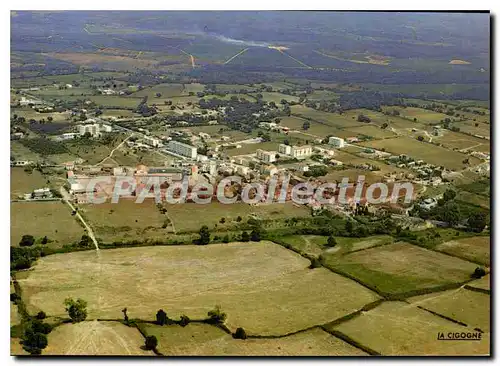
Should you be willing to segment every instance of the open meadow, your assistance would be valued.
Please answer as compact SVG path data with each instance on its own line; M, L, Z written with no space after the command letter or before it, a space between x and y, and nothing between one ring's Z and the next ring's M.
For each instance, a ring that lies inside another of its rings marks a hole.
M473 327L466 327L462 326L418 308L413 304L402 302L385 302L375 308L362 313L357 317L332 328L346 335L357 342L387 356L411 356L415 355L438 356L467 356L488 355L490 351L490 333L483 333L480 341L469 342L457 341L437 341L439 331L446 335L450 332L474 332Z
M448 241L438 245L435 249L442 252L461 258L485 265L490 267L490 254L491 240L489 236L479 236L477 237L470 237L458 240Z
M401 242L375 247L341 256L326 256L326 266L347 274L357 279L361 282L383 293L394 294L464 282L469 280L477 265L473 263L406 243Z
M159 341L158 349L163 354L169 356L201 356L205 355L218 356L362 356L367 354L360 350L320 329L316 328L296 334L284 337L272 339L251 339L241 340L235 339L220 329L211 325L196 323L191 323L185 327L174 325L161 326L148 324L140 324L141 328L146 335L155 335Z
M248 243L216 244L205 246L159 246L69 253L52 255L39 259L33 271L26 272L19 280L29 312L34 313L42 309L50 316L64 316L63 300L68 297L82 298L88 301L89 319L102 318L116 318L121 316L121 309L127 307L131 317L153 320L157 310L163 308L170 317L177 319L184 313L192 319L202 319L218 304L227 315L226 325L233 331L238 327L243 327L248 334L267 335L282 335L328 322L346 315L379 298L376 294L352 281L323 268L309 269L310 261L274 243L264 241Z
M76 218L72 216L70 208L66 204L56 201L54 202L15 202L11 203L11 230L10 237L12 246L17 246L23 235L33 235L38 243L45 235L49 240L51 246L60 246L73 243L81 238L85 231L79 224Z
M154 352L144 350L140 347L144 345L144 339L138 330L133 327L129 327L120 323L111 321L107 322L99 321L86 321L74 324L63 324L54 329L48 336L48 346L43 352L44 355L58 356L70 355L79 356L154 356Z

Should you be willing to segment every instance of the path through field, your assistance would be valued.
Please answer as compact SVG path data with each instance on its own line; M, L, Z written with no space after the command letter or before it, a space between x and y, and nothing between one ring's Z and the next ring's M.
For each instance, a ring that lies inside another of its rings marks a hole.
M244 49L233 56L224 62L224 64L227 64L237 57L239 56L248 50L250 48L246 48Z

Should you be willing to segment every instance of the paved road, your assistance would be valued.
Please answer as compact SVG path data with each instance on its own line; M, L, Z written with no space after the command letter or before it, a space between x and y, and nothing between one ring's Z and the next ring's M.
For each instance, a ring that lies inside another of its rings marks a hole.
M63 198L63 201L67 203L72 210L72 211L76 211L76 215L78 218L83 224L89 236L93 242L95 246L96 250L99 250L99 246L92 229L91 228L72 204L71 201L71 197L64 187L60 186L60 192Z

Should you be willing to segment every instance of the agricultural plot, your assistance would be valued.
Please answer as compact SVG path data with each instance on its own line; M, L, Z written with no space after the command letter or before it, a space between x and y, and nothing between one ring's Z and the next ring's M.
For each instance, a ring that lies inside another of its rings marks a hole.
M340 257L330 256L326 258L326 265L353 277L372 288L376 289L381 292L390 294L401 293L463 282L469 280L477 265L461 259L455 258L406 243L398 242L348 254Z
M134 111L123 109L107 109L103 110L102 118L112 117L123 118L129 118L137 115L133 112Z
M47 180L38 170L34 170L30 173L24 171L22 167L10 168L10 170L11 199L14 199L25 194L30 193L35 189L42 188L47 185Z
M397 155L404 154L412 157L417 160L424 160L425 162L433 164L437 166L443 166L448 169L455 170L463 169L467 166L463 164L464 159L469 159L469 164L474 165L480 163L479 159L454 151L449 150L438 146L405 137L398 137L396 138L371 141L359 143L360 145L377 149L379 150L383 148L388 152Z
M468 283L467 286L477 289L483 290L490 291L490 284L491 280L490 278L490 274L486 274L488 275L484 276L481 278Z
M479 122L474 122L470 120L469 121L455 122L454 121L453 126L460 128L461 131L472 134L486 137L490 137L491 135L491 125L489 124ZM477 123L477 127L476 124Z
M322 330L317 328L286 337L274 339L252 339L240 340L234 339L219 328L205 324L192 323L185 327L176 325L168 326L161 326L146 324L140 324L141 328L146 335L155 335L159 341L158 351L167 356L286 356L362 356L366 354L362 351L337 338Z
M192 203L178 204L165 204L169 216L173 222L176 232L197 232L202 225L206 225L210 228L216 228L220 230L229 229L235 226L239 215L244 223L251 217L256 219L277 221L292 217L299 217L310 216L309 210L302 206L297 206L290 202L285 203L263 204L257 206L253 206L243 203L237 203L229 205L213 200L211 203L202 205ZM192 220L193 210L197 212L198 220ZM220 223L221 218L225 218L225 224Z
M11 156L15 158L17 160L26 160L36 162L43 160L43 158L37 153L33 151L18 141L11 141L10 148L10 152Z
M309 122L309 127L306 131L302 128L306 120L298 117L291 116L289 117L283 117L280 122L280 125L286 127L290 128L290 130L295 130L299 131L310 138L324 138L328 135L339 135L337 134L342 131L338 129L338 128L316 122L312 121L306 121Z
M359 239L360 238L340 237L335 237L337 244L332 247L327 247L327 236L311 235L292 235L283 237L282 240L294 248L311 255L322 255L326 258L331 255L340 255L355 251L362 250L381 245L392 243L393 239L392 237L385 235L375 236Z
M166 83L164 84L160 84L145 88L132 94L131 93L131 97L137 98L147 96L149 103L153 103L156 101L157 104L163 103L164 99L169 97L180 96L184 94L184 88L182 84L174 84ZM159 93L160 97L157 97L157 93Z
M343 132L347 133L351 132L351 136L356 136L363 135L371 137L375 139L382 139L390 137L394 137L397 135L389 129L383 129L377 126L371 125L367 125L365 126L349 128L343 131Z
M292 113L305 117L310 118L319 122L324 123L329 126L339 128L360 127L366 125L365 123L359 122L355 118L347 116L343 114L323 112L307 107L300 105L291 106Z
M406 118L412 119L416 118L418 122L428 124L438 124L446 118L450 118L446 114L435 112L431 110L421 109L423 108L408 107L404 108L398 107L387 107L387 109L396 110L400 111L400 116Z
M87 321L74 324L64 324L57 327L48 335L48 345L43 351L43 355L47 355L54 356L58 355L87 356L154 356L154 352L144 350L140 347L144 345L144 339L138 330L133 327L129 327L118 322L90 321Z
M94 230L97 237L107 242L127 240L143 240L147 238L156 239L163 239L170 229L166 228L161 228L168 216L161 215L153 199L149 199L140 204L136 204L134 199L120 199L118 203L114 204L109 201L103 204L91 205L84 205L79 208L81 212Z
M491 244L489 236L480 236L476 237L473 237L457 240L448 241L439 245L434 249L448 254L488 266L490 265L490 246Z
M474 137L466 134L449 131L444 131L442 136L432 138L436 140L434 141L441 143L445 147L449 149L469 150L474 151L482 151L489 152L490 148L490 141Z
M280 93L276 92L261 92L260 95L261 93L263 97L262 99L267 102L273 102L277 105L280 105L282 100L285 100L289 102L298 102L299 98L299 97L294 96ZM256 96L256 93L251 95Z
M64 203L55 201L57 202L27 202L11 203L11 233L10 237L12 246L17 246L23 235L33 235L38 242L45 236L52 241L49 245L61 246L65 244L70 244L80 239L85 232L72 215L70 210Z
M217 304L227 313L226 323L233 332L238 327L243 327L248 334L271 335L282 335L334 320L378 299L377 295L354 282L323 268L308 269L310 262L298 255L276 244L264 241L256 243L237 243L202 246L159 246L69 253L40 258L33 271L28 272L25 278L19 280L28 310L34 312L41 308L50 316L60 316L64 314L63 300L69 296L83 298L88 301L88 318L121 316L121 309L127 307L130 315L143 319L153 319L157 309L163 308L170 317L178 319L184 313L192 319L206 318L208 312Z
M460 288L443 292L420 296L408 299L411 304L421 307L460 322L464 323L471 328L478 328L485 332L490 333L490 295L475 291L469 290L464 288Z
M63 122L67 122L71 120L71 116L70 112L62 112L44 113L40 113L32 109L19 109L15 108L17 109L12 110L12 115L16 113L18 117L24 117L28 121L31 119L35 119L37 122L43 119L47 122L50 116L52 119L52 123Z
M363 312L357 317L334 327L334 330L339 331L355 341L376 351L385 356L457 356L490 355L490 338L489 333L483 333L481 340L472 342L456 341L438 341L437 337L440 332L447 334L451 332L474 332L473 327L464 327L417 308L412 304L401 302L385 302L370 311Z

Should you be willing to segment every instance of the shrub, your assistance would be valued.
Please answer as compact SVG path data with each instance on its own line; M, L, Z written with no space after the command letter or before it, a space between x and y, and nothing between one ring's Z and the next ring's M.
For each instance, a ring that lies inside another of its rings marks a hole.
M20 298L20 296L16 293L11 293L10 296L10 301L14 302L15 304Z
M156 317L156 322L157 324L162 326L166 323L168 318L166 313L161 309L157 312Z
M220 306L218 305L216 305L214 309L208 312L208 316L209 316L211 321L215 323L223 323L225 320L227 316L226 313L222 312Z
M24 247L28 246L32 246L35 242L35 238L31 235L23 235L23 236L19 244L20 246Z
M237 328L236 332L232 335L234 339L247 339L247 335L244 329L240 327L238 328Z
M476 278L480 278L486 275L486 271L482 268L481 267L477 267L471 276L471 277Z
M187 326L190 322L190 318L189 317L185 315L181 315L180 319L179 324L180 325L183 327Z
M80 322L85 320L87 316L87 312L86 308L87 306L87 302L82 299L77 299L79 300L75 301L71 298L67 298L66 300L65 298L64 305L66 306L66 310L72 321L74 323Z
M145 340L145 348L148 350L153 350L157 348L158 342L157 338L153 335L154 336L147 336Z
M41 311L37 313L36 318L42 320L46 318L46 316L45 312Z

